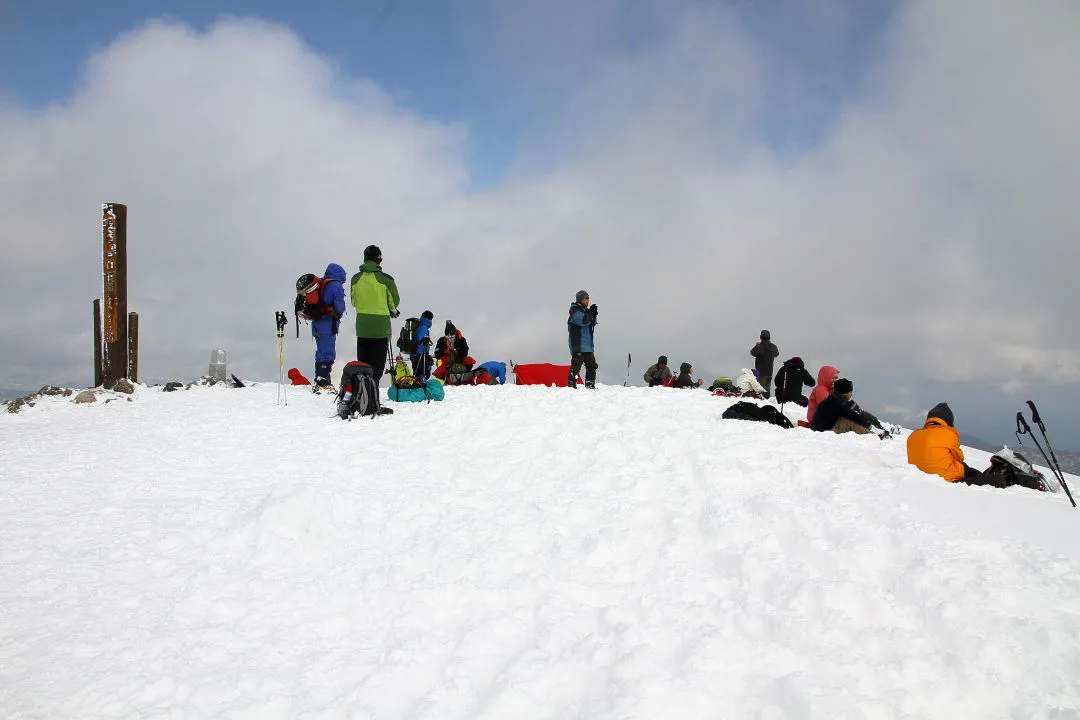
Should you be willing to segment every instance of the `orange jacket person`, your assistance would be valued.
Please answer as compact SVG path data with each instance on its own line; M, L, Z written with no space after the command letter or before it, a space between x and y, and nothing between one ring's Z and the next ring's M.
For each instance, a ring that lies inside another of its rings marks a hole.
M939 403L928 412L924 427L911 433L907 440L907 461L927 473L939 475L951 483L967 477L976 477L981 474L965 464L958 431L953 425L954 416L947 403Z

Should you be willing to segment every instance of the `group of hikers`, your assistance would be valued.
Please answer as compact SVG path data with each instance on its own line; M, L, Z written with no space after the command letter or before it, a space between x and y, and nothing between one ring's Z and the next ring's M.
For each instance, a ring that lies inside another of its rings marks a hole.
M348 281L348 298L355 312L356 359L370 367L376 386L386 371L391 352L390 344L392 332L391 320L400 317L400 296L395 279L382 270L383 253L377 245L369 245L363 252L364 261ZM433 345L431 332L435 314L427 309L415 321L407 353L411 374L422 382L433 376L444 381L457 375L472 373L476 362L470 354L469 344L460 329L450 320L446 321L443 333ZM335 391L332 379L333 366L337 358L337 341L341 319L346 312L345 271L338 263L329 263L318 288L319 314L311 322L311 330L316 346L314 362L315 376L313 391ZM392 372L396 377L402 375L405 357L400 354L395 358ZM502 370L493 367L483 370L495 378ZM294 383L303 378L299 373L289 372Z
M775 400L782 405L789 402L806 407L806 421L799 424L820 432L871 434L886 438L891 434L875 416L859 407L853 398L854 384L831 365L821 366L815 381L799 355L784 361L774 378L774 362L780 351L766 328L749 351L755 368L743 368L734 383L727 377L717 377L708 389L716 394L746 396L761 399L770 399L775 380ZM391 320L400 316L400 296L394 278L382 270L382 250L373 244L364 249L364 261L349 281L349 299L355 311L356 358L370 366L376 388L390 359ZM941 402L929 411L924 427L911 433L907 441L908 462L929 473L936 474L951 482L1002 486L1000 478L990 472L980 472L965 463L951 408ZM431 332L434 314L426 309L416 321L408 348L410 374L423 381L433 376L443 381L452 373L471 372L475 363L463 334L449 319L433 350ZM315 390L332 389L332 368L336 358L336 339L345 309L345 270L334 262L326 267L318 299L327 311L312 323L312 335L315 341ZM577 291L566 320L571 360L566 385L576 389L581 368L585 369L584 388L595 389L598 365L595 353L595 330L599 311L586 290ZM693 377L693 364L684 361L674 376L663 354L642 376L648 387L700 388L705 382ZM398 355L394 372L397 377L407 372L403 355ZM813 388L809 396L803 394L804 387Z
M751 347L750 354L755 360L755 368L742 368L739 376L733 383L729 377L717 377L707 389L715 394L766 399L771 397L775 378L775 399L780 404L793 403L807 408L806 426L817 431L831 431L836 433L877 434L882 437L889 437L890 433L874 415L864 410L853 400L853 381L840 377L836 367L827 365L820 368L816 381L809 373L802 358L795 356L783 362L778 372L773 376L774 361L779 355L778 347L772 342L770 330L761 330L755 345ZM696 388L704 385L703 380L694 380L692 364L685 362L681 364L679 374L675 377L668 366L668 357L661 355L656 363L645 371L643 378L649 387L666 386L677 388ZM808 397L803 393L804 386L814 388Z

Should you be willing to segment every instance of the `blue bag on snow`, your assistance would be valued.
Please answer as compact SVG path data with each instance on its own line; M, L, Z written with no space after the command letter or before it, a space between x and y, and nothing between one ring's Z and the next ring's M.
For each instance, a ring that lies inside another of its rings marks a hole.
M442 384L435 378L431 378L427 380L422 388L399 388L392 384L387 391L388 398L393 401L404 402L421 402L429 400L440 401L444 399L444 390Z

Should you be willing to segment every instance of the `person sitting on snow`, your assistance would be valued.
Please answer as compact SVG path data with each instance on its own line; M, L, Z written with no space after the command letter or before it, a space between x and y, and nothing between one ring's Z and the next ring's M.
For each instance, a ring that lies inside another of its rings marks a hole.
M808 400L807 411L807 422L812 425L815 412L817 407L832 391L834 383L839 377L838 371L834 366L826 365L820 368L817 378L817 383L810 395Z
M751 370L747 368L742 368L736 382L739 392L744 396L756 398L765 398L767 394L763 385L759 382L757 377L758 373L757 370Z
M949 482L964 481L980 478L983 473L967 465L960 444L959 432L954 425L954 414L946 403L942 402L934 406L927 414L923 428L913 431L907 440L907 455L908 463L914 465L924 472L938 475Z
M693 369L691 363L683 362L680 366L680 373L672 383L672 387L677 388L696 388L702 386L703 380L693 380L692 375Z
M657 363L649 367L644 374L643 377L648 387L653 387L662 385L666 379L670 378L672 374L668 364L668 358L662 354L658 359Z
M839 434L849 432L853 432L857 434L871 434L870 426L863 414L855 408L852 400L853 390L853 384L849 379L841 378L834 383L832 392L817 406L810 428L816 431L832 431Z
M907 461L926 473L937 475L950 482L963 482L970 485L987 486L1002 488L1016 485L1045 492L1048 488L1043 478L1037 473L1033 475L1020 473L1008 475L995 472L994 459L1000 459L1001 453L997 454L986 471L979 471L967 465L960 443L959 433L954 424L954 415L948 405L944 402L936 404L929 412L923 428L913 431L907 441Z
M444 330L444 334L437 342L435 348L435 356L442 368L458 363L465 363L469 358L469 344L461 332L451 321L447 319Z
M806 369L803 361L800 357L796 356L784 362L774 379L775 395L776 401L782 404L789 402L794 403L806 408L809 402L807 397L803 395L803 386L815 387L815 380Z
M409 363L406 362L403 355L399 353L395 358L395 362L392 371L392 376L391 381L396 382L406 376L413 374Z

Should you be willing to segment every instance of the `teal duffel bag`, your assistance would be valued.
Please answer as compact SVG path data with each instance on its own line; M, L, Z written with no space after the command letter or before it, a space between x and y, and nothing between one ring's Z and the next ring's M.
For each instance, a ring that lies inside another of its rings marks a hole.
M442 384L435 378L429 378L423 387L400 388L393 384L388 388L387 395L391 401L406 402L441 401L444 397L444 390Z

